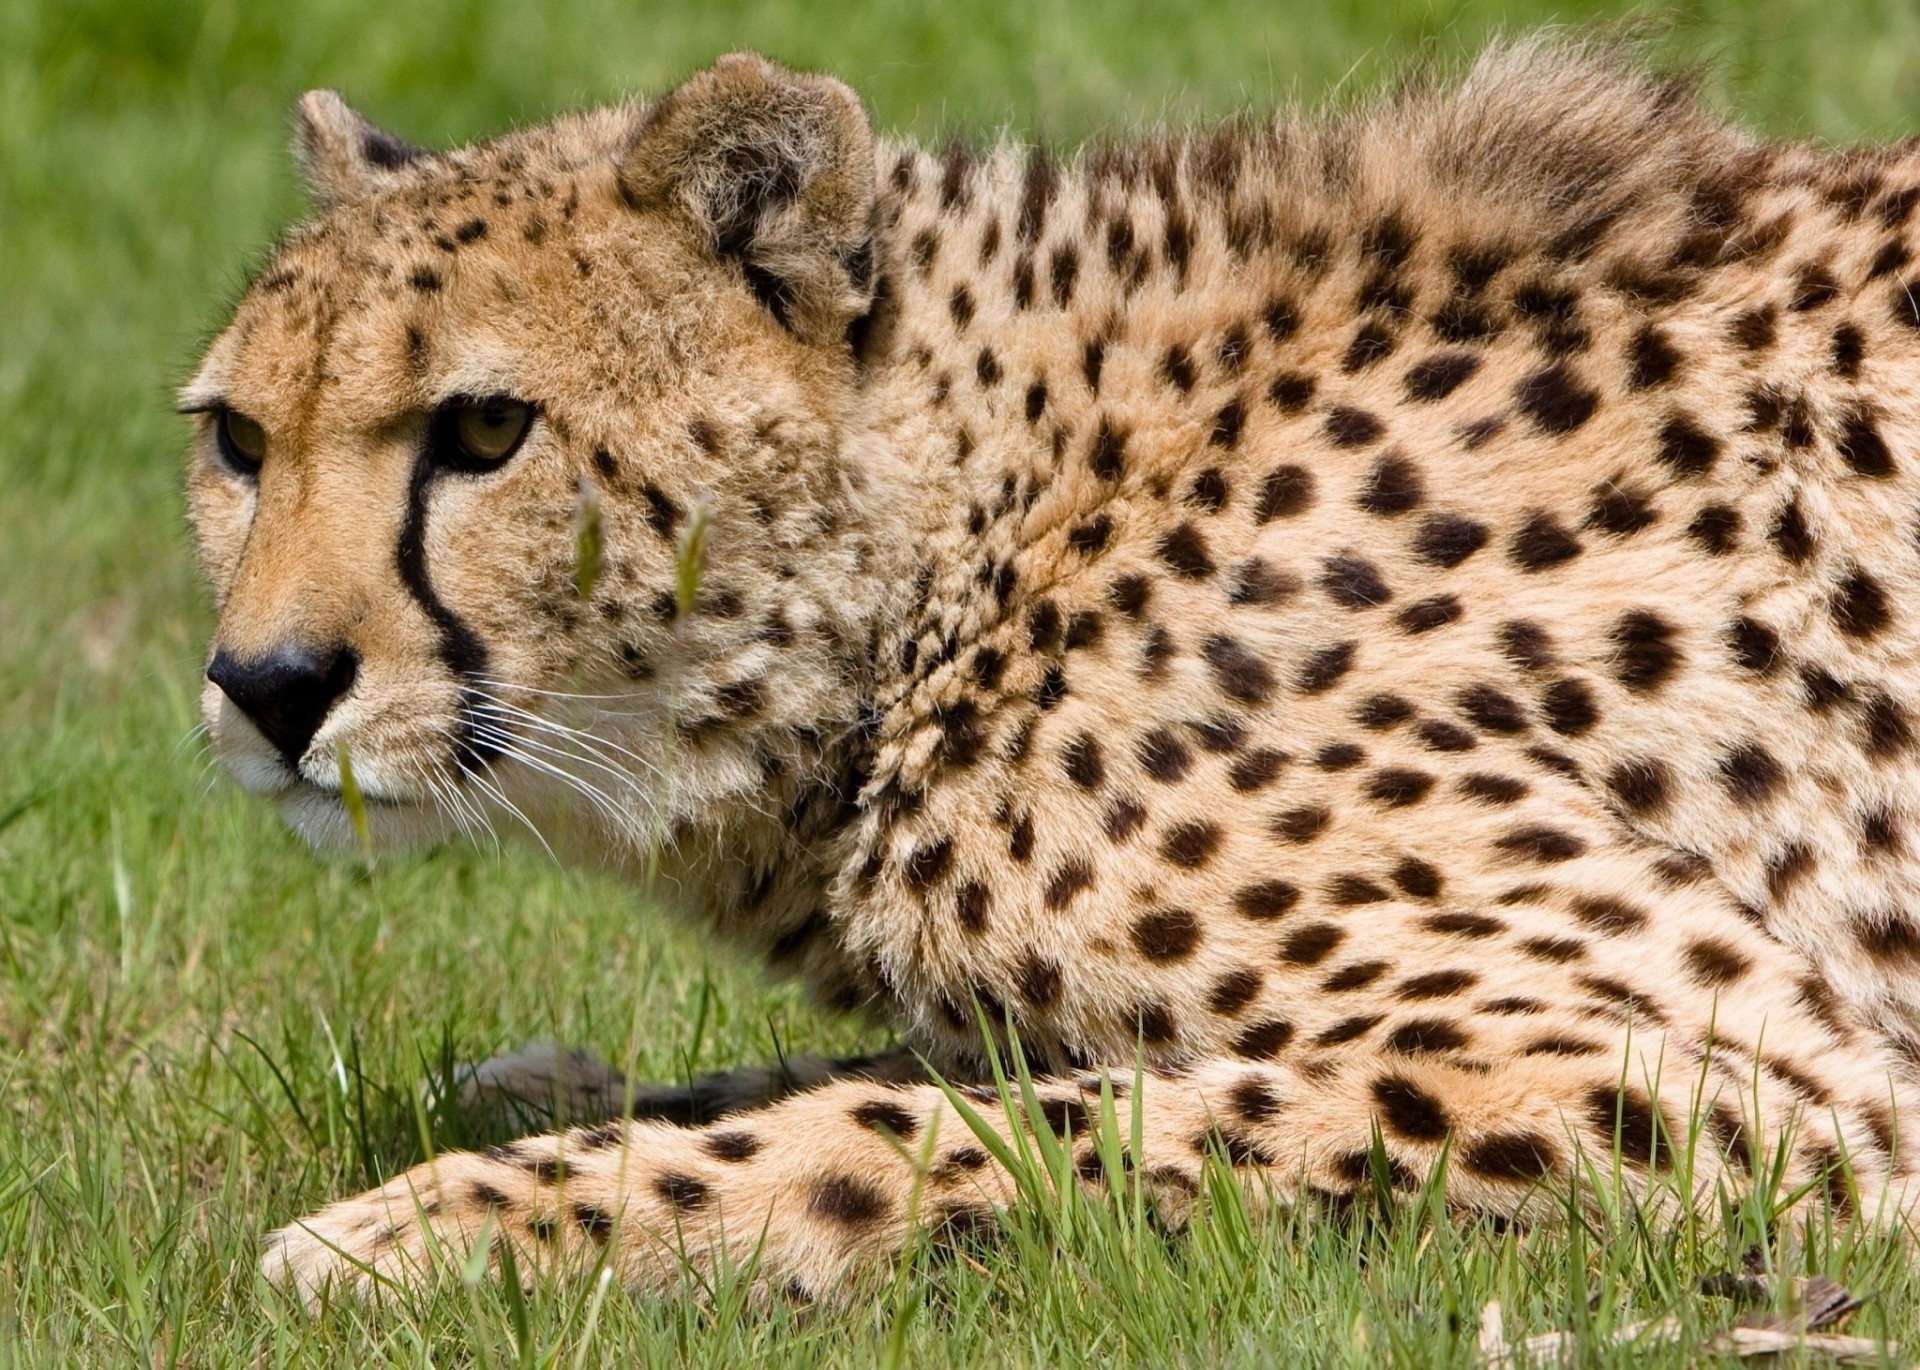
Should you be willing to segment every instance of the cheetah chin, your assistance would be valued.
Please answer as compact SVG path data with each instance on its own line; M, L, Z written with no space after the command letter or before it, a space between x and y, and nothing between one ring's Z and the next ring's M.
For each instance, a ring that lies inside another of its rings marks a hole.
M479 1070L472 1088L533 1106L551 1132L483 1153L448 1154L282 1231L265 1268L309 1295L425 1278L483 1242L520 1272L603 1260L636 1288L750 1263L765 1292L841 1298L923 1224L965 1227L1017 1198L997 1142L1038 1127L1064 1135L1085 1184L1106 1183L1090 1107L1108 1078L1141 1120L1125 1160L1170 1222L1186 1217L1211 1153L1264 1204L1391 1183L1414 1190L1440 1165L1457 1208L1546 1221L1594 1159L1640 1200L1706 1209L1782 1157L1782 1185L1857 1221L1904 1224L1914 1199L1920 871L1920 553L1920 162L1912 144L1847 151L1762 141L1700 111L1690 88L1603 46L1523 39L1331 118L1290 113L1059 151L879 139L847 86L734 55L667 93L439 152L379 131L326 91L299 107L314 213L268 261L181 396L198 432L187 482L201 559L220 605L203 704L220 755L317 846L353 846L343 758L381 843L525 826L557 853L660 877L651 889L835 1005L891 1024L899 1051L649 1087L553 1047ZM983 1031L1013 1028L1042 1076L1033 1109L984 1088Z

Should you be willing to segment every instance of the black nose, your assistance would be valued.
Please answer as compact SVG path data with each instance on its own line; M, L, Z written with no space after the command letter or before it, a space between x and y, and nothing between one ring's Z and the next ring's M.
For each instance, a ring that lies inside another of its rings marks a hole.
M206 674L258 728L296 770L305 751L333 705L350 689L357 671L358 656L351 648L338 645L319 649L302 645L285 645L260 658L242 659L222 650L217 653Z

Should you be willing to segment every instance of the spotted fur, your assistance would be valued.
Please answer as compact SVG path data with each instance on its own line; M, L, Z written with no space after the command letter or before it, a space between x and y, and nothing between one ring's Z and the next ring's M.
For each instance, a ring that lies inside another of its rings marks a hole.
M1784 1148L1790 1185L1852 1170L1829 1194L1901 1218L1917 1159L1904 1133L1920 1033L1920 755L1920 460L1915 152L1762 143L1699 112L1688 89L1604 51L1524 41L1339 117L1248 120L1083 150L877 142L844 86L731 57L660 101L575 116L453 153L412 149L320 95L305 103L309 170L323 209L267 266L186 394L190 407L244 411L269 435L257 482L222 467L208 436L190 483L225 652L257 654L290 637L349 643L359 672L290 764L210 685L208 717L231 767L319 844L350 841L335 756L348 747L385 842L522 817L574 848L637 871L660 850L670 896L775 967L894 1025L914 1051L962 1080L980 1069L979 1009L1051 1072L1040 1097L1084 1149L1086 1072L1145 1058L1142 1171L1177 1212L1210 1150L1284 1197L1372 1184L1376 1131L1395 1183L1416 1184L1450 1147L1449 1196L1466 1209L1525 1214L1589 1156L1620 1151L1629 1185L1669 1167L1692 1118L1708 1124L1693 1169L1700 1201ZM514 1241L529 1263L599 1255L641 1287L753 1252L767 1287L820 1296L898 1248L909 1221L959 1222L1012 1200L1012 1184L933 1085L822 1068L795 1093L755 1085L718 1122L618 1122L438 1160L276 1234L266 1267L307 1290L418 1271L433 1236ZM496 473L432 470L420 443L435 405L503 392L538 408L526 449ZM597 518L604 547L583 601L576 527ZM972 1105L1000 1133L1016 1127L987 1092ZM698 544L703 584L689 602L679 572Z

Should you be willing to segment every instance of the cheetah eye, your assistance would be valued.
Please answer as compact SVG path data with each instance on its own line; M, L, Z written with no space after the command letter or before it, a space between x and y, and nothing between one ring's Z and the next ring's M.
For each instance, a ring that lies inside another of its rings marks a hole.
M234 410L221 408L215 421L216 443L221 456L233 469L243 475L252 476L257 474L265 454L267 442L265 431L257 422Z
M474 399L457 399L446 402L435 412L430 456L439 464L464 470L490 470L502 464L514 454L530 429L534 410L528 403L506 396L493 396Z

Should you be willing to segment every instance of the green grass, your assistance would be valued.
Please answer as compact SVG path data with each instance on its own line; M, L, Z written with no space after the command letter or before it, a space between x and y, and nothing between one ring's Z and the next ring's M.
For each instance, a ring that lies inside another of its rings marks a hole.
M0 7L0 1363L454 1363L1022 1361L1464 1363L1480 1305L1498 1296L1514 1328L1577 1328L1593 1362L1641 1363L1605 1340L1622 1322L1677 1312L1690 1340L1663 1354L1680 1364L1732 1311L1695 1291L1698 1276L1733 1264L1759 1230L1747 1219L1675 1227L1634 1217L1518 1238L1409 1211L1248 1219L1231 1201L1171 1241L1122 1203L1048 1204L959 1260L917 1250L847 1311L743 1310L738 1279L696 1298L652 1302L572 1284L540 1289L525 1306L489 1283L310 1321L255 1282L262 1230L414 1160L428 1143L412 1103L420 1078L535 1036L585 1044L653 1079L807 1050L873 1046L873 1032L822 1017L652 914L631 891L553 869L531 852L450 849L360 869L318 863L215 775L191 730L207 603L194 581L177 484L184 434L167 401L249 265L301 203L286 151L290 101L307 86L337 85L379 120L423 140L474 136L572 104L666 83L728 48L751 46L852 79L885 127L923 134L1000 125L1053 137L1372 85L1424 44L1463 49L1500 24L1616 17L1620 5L1092 0L905 0L809 13L797 3L453 0L414 4L17 0ZM1846 140L1920 131L1920 13L1906 0L1701 0L1676 8L1664 49L1715 62L1712 96L1768 130ZM1826 1270L1868 1297L1855 1330L1920 1342L1915 1262L1888 1242L1827 1236L1779 1256L1788 1269ZM459 1118L426 1118L434 1147L464 1140Z

